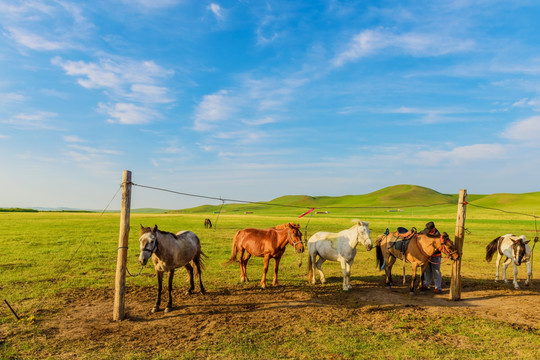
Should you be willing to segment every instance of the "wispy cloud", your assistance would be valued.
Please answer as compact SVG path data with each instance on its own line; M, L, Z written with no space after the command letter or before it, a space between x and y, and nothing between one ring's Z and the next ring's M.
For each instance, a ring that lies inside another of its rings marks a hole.
M504 139L505 138L516 141L537 142L540 137L540 116L533 116L526 119L514 122L509 125L504 131L501 135Z
M64 49L71 47L68 43L60 41L50 40L45 37L21 28L10 27L6 29L7 31L7 37L11 39L21 45L30 49L35 50L47 50L45 51Z
M222 90L217 93L209 95L205 95L195 110L194 130L199 131L208 131L215 128L218 122L228 119L234 112L234 107L231 103L231 99L228 95L228 91Z
M109 116L108 122L129 125L145 124L150 122L155 119L160 117L160 113L150 108L149 108L131 103L121 103L109 104L99 103L98 108L99 112Z
M53 119L57 118L57 114L53 112L43 111L37 111L32 113L20 113L13 116L7 120L3 121L3 123L11 126L18 129L25 130L60 130L60 128L52 124Z
M471 40L463 40L445 36L411 32L411 33L396 34L384 29L379 29L373 30L369 29L355 35L349 43L331 62L336 66L340 66L367 56L375 54L385 49L395 50L396 52L414 56L439 56L451 53L466 51L474 48L475 41Z
M460 163L469 161L473 161L491 159L496 159L506 155L507 151L504 145L500 144L475 144L473 145L459 146L449 150L439 150L419 151L414 158L425 164L429 164L432 166L436 166L437 164L449 162L454 163Z
M207 6L207 9L211 11L218 20L222 20L224 17L223 11L220 5L216 3L211 3L211 4Z
M68 61L56 57L52 59L52 63L64 69L67 75L76 77L78 84L87 89L101 89L116 102L112 104L99 103L98 107L99 111L110 116L109 122L124 124L144 124L160 117L160 111L156 109L158 105L174 102L174 98L168 94L170 89L160 84L164 79L172 75L172 71L163 68L151 61L139 61L123 58L102 58L98 62Z

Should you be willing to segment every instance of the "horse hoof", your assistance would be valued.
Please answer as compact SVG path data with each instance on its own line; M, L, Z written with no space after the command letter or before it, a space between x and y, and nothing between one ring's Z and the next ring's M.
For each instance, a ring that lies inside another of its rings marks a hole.
M203 288L202 287L200 291L201 293L201 294L205 295L206 294L206 290Z
M192 291L191 290L187 290L185 294L186 295L191 295L192 293Z
M158 312L159 311L159 307L155 307L153 308L152 308L151 312L154 313Z
M163 311L166 313L168 313L172 311L172 307L168 307Z

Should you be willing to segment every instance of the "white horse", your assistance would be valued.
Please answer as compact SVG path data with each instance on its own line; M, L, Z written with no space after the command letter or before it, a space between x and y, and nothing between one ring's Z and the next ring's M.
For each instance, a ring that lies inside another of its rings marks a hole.
M508 281L506 275L507 268L512 261L513 265L513 284L515 289L519 289L519 286L517 282L518 266L522 263L527 263L527 279L525 283L526 287L530 284L532 276L531 261L530 263L531 253L531 249L524 235L518 236L511 234L506 234L495 239L486 246L486 261L490 262L495 252L497 252L495 281L499 281L499 272L500 262L503 256L507 258L503 264L503 279L506 284Z
M321 268L322 264L327 260L336 261L340 262L343 274L343 290L347 291L353 288L350 284L350 275L351 267L355 257L357 244L360 242L365 246L368 251L372 249L372 242L367 222L355 220L357 223L349 229L337 233L323 232L316 232L308 241L309 254L308 261L308 279L312 284L316 284L314 273L316 267L320 275L321 283L325 283L326 279ZM317 254L319 257L317 261Z

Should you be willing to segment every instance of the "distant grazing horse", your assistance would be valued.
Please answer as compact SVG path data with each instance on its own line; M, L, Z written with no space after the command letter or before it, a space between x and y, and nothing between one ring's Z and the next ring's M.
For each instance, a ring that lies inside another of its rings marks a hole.
M204 227L207 228L211 229L212 227L212 223L210 219L206 218L204 221Z
M246 269L248 261L251 256L264 257L264 261L263 274L261 282L261 287L266 289L266 276L270 259L274 258L274 267L273 286L278 286L278 272L280 259L284 253L287 244L292 245L297 253L301 253L305 250L302 241L302 235L299 224L286 223L269 229L261 229L249 228L238 231L234 237L232 245L231 256L226 265L236 261L239 252L239 263L241 272L240 281L243 282L249 281L247 275Z
M155 312L159 311L161 301L162 283L164 271L168 271L168 303L165 312L172 311L172 287L175 268L182 267L186 268L190 277L190 287L187 292L190 295L195 288L194 283L194 266L199 278L200 291L205 295L205 291L201 277L201 273L204 265L202 258L207 256L201 251L200 241L196 234L190 231L181 231L176 234L159 230L156 224L153 229L141 225L140 236L140 250L139 263L145 266L151 255L158 281L158 291L156 303L151 312Z
M506 284L508 281L506 275L507 268L512 261L513 264L513 284L515 289L519 289L519 286L517 282L518 267L522 262L527 264L527 279L525 283L526 287L530 284L532 276L531 261L530 262L531 252L529 242L524 235L518 237L515 235L507 234L496 238L486 246L486 261L490 262L495 252L497 252L495 281L499 281L499 272L500 262L504 255L506 259L503 264L503 279Z
M454 260L460 257L453 243L449 238L448 234L445 232L440 236L426 234L414 233L410 239L410 241L406 247L397 246L402 239L389 235L384 234L377 237L376 246L377 265L380 271L384 268L386 276L386 284L390 290L392 283L392 278L391 269L397 258L404 259L412 265L412 280L409 289L411 295L415 295L414 294L417 267L421 267L421 274L424 273L429 263L431 256L438 250L450 257Z
M368 223L357 220L357 223L349 229L337 233L323 232L316 232L308 241L309 254L308 263L308 281L315 285L316 282L314 274L316 267L320 275L321 283L325 283L326 280L321 267L326 260L336 261L340 262L343 274L343 290L347 291L353 288L350 284L350 270L357 252L356 247L360 241L368 251L372 249L372 241L370 237L370 231L368 227Z

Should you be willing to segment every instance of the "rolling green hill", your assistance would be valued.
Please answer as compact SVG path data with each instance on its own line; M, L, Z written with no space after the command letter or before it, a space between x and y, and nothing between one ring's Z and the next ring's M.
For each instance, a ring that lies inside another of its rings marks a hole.
M449 206L456 206L458 199L458 194L444 194L422 186L401 184L387 187L364 195L346 195L337 197L325 196L291 195L282 196L266 202L265 201L241 204L236 203L220 205L205 205L187 209L165 211L169 213L204 213L208 214L221 212L225 213L294 214L300 214L311 208L315 208L317 212L327 212L333 214L359 214L369 212L378 212L397 211L410 208L430 208L431 212L447 211ZM540 192L520 194L508 194L504 193L487 195L477 194L468 194L468 200L471 205L475 206L502 209L509 211L519 211L529 213L536 211L540 214Z

